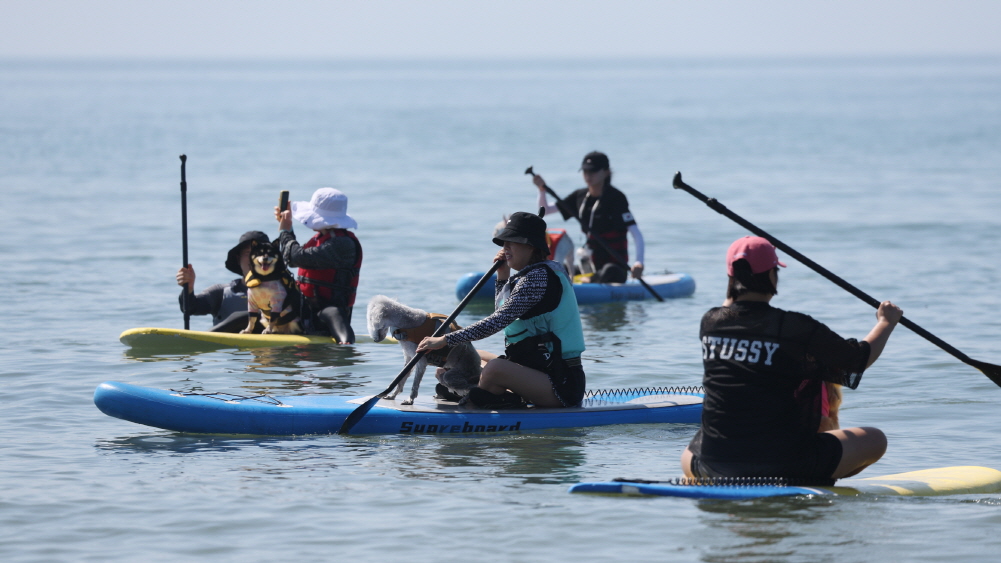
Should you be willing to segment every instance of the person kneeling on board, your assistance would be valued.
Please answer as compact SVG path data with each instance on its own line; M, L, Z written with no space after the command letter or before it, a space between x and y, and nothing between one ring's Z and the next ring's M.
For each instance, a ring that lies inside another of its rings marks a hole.
M302 201L292 202L289 210L274 209L275 217L279 224L280 234L277 240L286 264L290 267L298 267L298 283L304 302L304 317L307 333L316 334L326 332L342 344L355 343L355 336L350 323L355 300L363 256L361 244L349 229L357 229L357 222L347 213L348 197L337 189L326 187L316 190L309 202ZM303 246L299 244L292 229L292 217L316 232Z
M605 246L588 240L578 251L582 256L582 274L594 274L584 276L585 281L597 283L625 283L630 273L633 278L640 278L644 270L644 239L630 210L626 195L612 185L612 173L607 155L596 150L584 155L580 170L586 186L571 193L566 199L554 204L548 203L545 180L539 175L533 174L533 183L539 188L538 205L546 209L547 214L561 213L564 219L577 218L586 237L597 237L605 241ZM618 263L626 264L628 260L628 249L627 232L632 235L637 255L634 264L627 270ZM607 253L609 249L619 256L614 257Z
M823 324L806 315L772 307L769 302L777 292L779 262L774 246L762 237L744 237L731 244L726 257L729 280L726 302L703 315L700 331L703 354L705 395L700 429L682 455L681 464L686 477L784 477L822 485L856 474L882 457L888 443L882 431L869 427L839 429L819 432L825 381L856 389L864 372L880 355L890 335L904 313L888 300L879 305L876 324L861 342L840 337Z
M258 231L248 231L241 236L237 245L228 252L225 267L230 271L241 276L226 284L215 284L197 294L193 293L196 275L192 265L179 269L176 275L177 284L187 289L187 311L185 311L184 289L179 297L180 309L189 315L211 315L213 320L212 332L221 332L238 333L247 326L249 320L247 289L244 278L250 270L250 254L251 242L268 243L269 239L265 233ZM259 334L265 326L261 325L254 330Z
M494 259L506 261L498 268L495 290L496 311L489 316L465 328L441 337L427 337L418 345L418 351L427 351L485 338L503 330L505 335L505 355L497 357L481 352L481 357L488 360L481 373L478 385L470 390L466 401L480 408L518 408L526 401L538 407L572 407L581 405L585 389L585 375L579 358L585 347L578 306L569 276L561 265L547 259L549 252L546 236L546 223L540 216L519 211L511 215L506 226L492 241L503 248ZM511 268L519 272L512 276Z

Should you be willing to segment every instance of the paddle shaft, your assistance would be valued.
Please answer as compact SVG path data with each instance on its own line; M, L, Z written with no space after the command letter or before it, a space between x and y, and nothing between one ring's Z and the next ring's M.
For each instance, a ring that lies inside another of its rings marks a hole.
M880 302L803 255L763 230L731 211L718 200L706 196L682 181L681 173L679 171L674 177L673 184L674 188L684 190L703 202L712 209L725 216L757 235L766 239L774 245L802 263L871 306L878 309ZM961 361L982 371L995 383L1001 386L1001 367L975 360L965 354L908 319L902 316L900 323Z
M181 180L180 184L181 200L182 246L182 258L183 262L182 267L188 268L188 246L187 229L186 196L187 187L186 182L186 155L180 155L181 165ZM184 314L184 329L189 331L190 327L189 298L190 288L186 286L182 290L182 295Z
M425 354L424 350L415 354L389 386L381 393L374 396L358 407L347 416L339 429L337 434L348 434L353 427L365 416L378 401L393 390L409 373ZM452 313L438 327L431 336L438 337L445 333L458 315L468 304L482 287L496 272L499 267L503 264L503 260L497 260L467 294Z
M586 236L588 240L597 242L609 256L613 262L622 267L629 273L630 267L620 258L618 254L609 247L605 241L587 232ZM634 277L647 291L659 301L663 302L664 300L655 290L640 277ZM550 187L544 184L544 190L555 198L558 204L563 202L562 198ZM584 227L582 220L575 216L583 231Z

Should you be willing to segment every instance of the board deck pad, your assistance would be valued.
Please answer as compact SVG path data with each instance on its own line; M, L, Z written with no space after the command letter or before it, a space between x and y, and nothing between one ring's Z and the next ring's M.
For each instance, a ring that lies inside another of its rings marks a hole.
M352 429L352 434L460 434L472 432L488 432L523 431L636 423L674 423L697 424L701 419L702 393L699 387L598 390L589 392L580 408L531 408L492 410L470 408L424 395L419 396L413 405L402 405L405 393L393 400L381 399ZM119 382L104 382L94 392L94 404L105 414L128 421L178 432L218 434L281 435L329 434L336 432L349 414L370 398L327 395L278 396L264 395L243 396L225 393L193 393L137 386Z
M855 496L862 495L919 496L936 496L962 494L985 494L1001 492L1001 471L992 468L972 466L956 466L915 471L875 477L842 479L830 487L809 487L774 485L767 482L744 484L706 485L692 485L669 482L616 481L579 483L570 487L569 492L635 496L667 496L703 499L740 500L782 496L821 495Z
M243 348L332 344L339 345L335 339L329 336L311 335L247 334L187 330L170 328L142 327L126 330L120 336L120 340L124 345L134 348L184 348L188 347L233 348ZM359 334L356 338L356 343L373 343L371 335ZM380 343L396 344L397 340L389 336Z

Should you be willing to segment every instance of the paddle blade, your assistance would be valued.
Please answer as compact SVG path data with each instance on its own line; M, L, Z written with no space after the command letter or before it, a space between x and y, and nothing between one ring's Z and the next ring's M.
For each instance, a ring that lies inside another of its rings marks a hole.
M337 433L340 434L348 434L353 426L355 426L373 407L380 399L379 394L371 398L351 412L345 419Z
M988 377L993 382L1001 388L1001 366L975 360L974 360L969 364L978 369Z

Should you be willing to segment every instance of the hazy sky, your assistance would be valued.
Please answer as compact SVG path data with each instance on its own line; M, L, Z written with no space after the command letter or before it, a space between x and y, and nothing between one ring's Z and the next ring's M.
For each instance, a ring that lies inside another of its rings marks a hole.
M335 59L382 58L543 58L751 56L1001 54L1001 1L995 0L512 0L501 1L463 0L264 1L256 0L0 0L0 58L312 58Z

